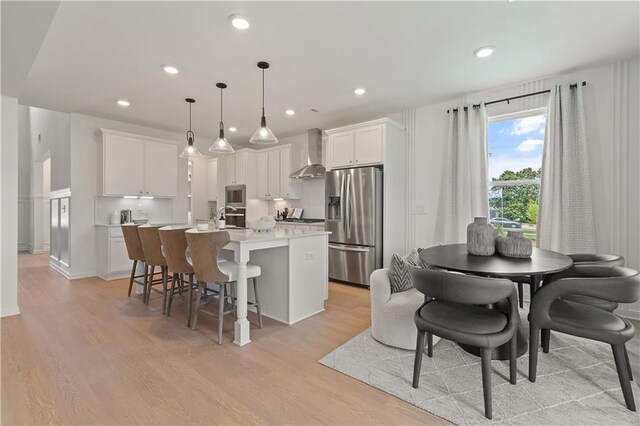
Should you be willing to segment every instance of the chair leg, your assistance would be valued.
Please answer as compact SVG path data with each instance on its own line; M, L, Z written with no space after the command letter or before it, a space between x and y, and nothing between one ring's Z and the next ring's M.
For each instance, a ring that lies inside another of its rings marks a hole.
M137 266L137 260L134 260L130 278L129 286L128 291L128 297L130 297L134 281L136 268Z
M426 332L419 330L418 329L417 336L416 350L415 354L413 376L413 380L412 384L413 388L418 388L423 354L425 345L425 338Z
M221 345L223 341L223 334L224 314L225 298L226 288L226 284L220 284L219 300L218 315L218 344Z
M187 327L191 326L192 317L193 295L193 279L194 275L193 274L189 274L189 278L188 299L188 310Z
M166 311L166 315L169 316L171 311L172 303L175 289L176 283L179 279L179 274L174 273L172 277L172 281L170 290L169 292L167 306Z
M544 354L549 352L550 338L550 330L548 329L542 329L541 332L541 343L543 350Z
M183 290L184 286L184 275L185 274L181 273L179 275L179 295L182 295Z
M196 298L195 305L193 308L193 317L191 321L191 326L192 330L196 330L198 316L198 312L199 306L204 288L207 284L199 281L198 282L198 288Z
M517 330L516 332L510 341L509 352L510 377L510 383L515 385L517 381Z
M255 277L251 280L253 280L254 293L255 299L255 303L258 319L259 324L259 328L263 329L263 321L261 313L261 309L259 299L257 281Z
M630 380L632 381L634 380L633 377L632 369L630 363L628 353L625 345L624 347L623 345L624 351L624 353L626 361L628 371Z
M536 381L537 365L538 351L539 337L540 329L531 323L530 322L530 327L529 364L529 381L534 382Z
M168 267L162 267L161 272L162 270L163 290L163 315L166 315L167 298L168 294Z
M427 341L427 354L430 359L433 355L433 334L428 332L426 333Z
M147 287L147 291L146 304L148 305L150 300L151 290L154 278L155 270L155 266L151 266L150 272L150 276L148 278Z
M523 291L524 291L522 282L518 282L517 285L518 291L519 307L522 308L524 307Z
M147 304L146 303L147 290L148 280L148 275L149 269L147 264L145 261L144 265L144 269L143 288L143 303Z
M616 367L620 383L627 408L632 411L636 411L635 403L633 397L633 393L629 378L629 371L627 365L625 354L625 349L624 345L612 345L613 353Z
M492 371L491 366L492 348L481 348L482 379L483 384L484 404L485 415L488 419L492 419L492 394L491 377Z

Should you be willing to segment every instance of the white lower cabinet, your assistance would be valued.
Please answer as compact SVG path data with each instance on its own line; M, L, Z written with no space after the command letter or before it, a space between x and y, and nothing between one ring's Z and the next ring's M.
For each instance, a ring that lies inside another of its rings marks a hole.
M129 276L134 262L129 259L124 238L120 227L112 227L98 226L96 229L97 272L100 277L106 280L110 280L117 279Z

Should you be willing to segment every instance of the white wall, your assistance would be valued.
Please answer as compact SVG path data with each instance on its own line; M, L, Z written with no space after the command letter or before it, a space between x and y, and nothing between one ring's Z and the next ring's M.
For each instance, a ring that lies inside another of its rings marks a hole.
M0 294L0 317L19 314L17 291L18 283L17 263L18 235L17 231L18 227L18 106L17 99L2 96L0 114L1 118L0 163Z
M413 117L408 138L414 141L415 154L408 156L408 169L413 168L413 175L408 176L407 187L413 187L413 207L408 213L408 222L413 224L410 234L414 237L416 246L428 247L439 243L435 239L435 224L447 136L447 109L460 105L492 100L547 89L556 84L586 81L587 85L584 89L584 99L587 119L586 123L590 165L592 177L592 193L596 231L596 249L602 253L616 253L625 256L628 267L640 270L640 179L638 168L640 162L638 120L640 113L638 108L639 80L640 70L638 57L627 61L588 68L561 75L548 77L511 86L469 95L436 105L429 105L400 113L391 117L407 124ZM544 95L487 107L489 115L497 115L546 105L548 96ZM640 319L640 304L621 306L620 313Z

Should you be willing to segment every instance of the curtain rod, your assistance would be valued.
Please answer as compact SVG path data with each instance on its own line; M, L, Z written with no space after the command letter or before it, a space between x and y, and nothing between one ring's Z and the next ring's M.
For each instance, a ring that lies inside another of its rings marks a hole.
M550 93L550 90L543 90L545 91L540 91L532 93L510 97L505 98L488 102L485 103L485 106L491 105L493 104L505 102L509 103L510 101L519 99L527 97ZM456 108L451 110L447 110L447 113L450 113L451 111L456 112L459 110ZM571 84L569 88L575 88L579 85L577 84ZM474 104L472 108L479 108L481 104ZM586 86L586 81L582 81L582 86ZM469 108L464 107L465 112Z

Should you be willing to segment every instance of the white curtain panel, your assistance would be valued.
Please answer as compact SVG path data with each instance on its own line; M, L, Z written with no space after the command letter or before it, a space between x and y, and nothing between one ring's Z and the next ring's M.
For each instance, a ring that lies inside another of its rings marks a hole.
M466 109L459 107L457 112L451 111L449 115L449 128L447 162L443 173L440 196L440 200L437 219L436 240L441 243L459 243L466 242L466 228L475 216L488 216L487 139L486 133L487 119L485 105L481 104L478 109L469 104Z
M544 145L538 225L538 246L544 248L567 254L574 253L595 253L595 231L590 186L590 175L589 171L582 86L579 84L572 90L569 85L559 85L551 89Z

